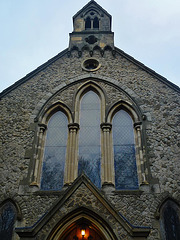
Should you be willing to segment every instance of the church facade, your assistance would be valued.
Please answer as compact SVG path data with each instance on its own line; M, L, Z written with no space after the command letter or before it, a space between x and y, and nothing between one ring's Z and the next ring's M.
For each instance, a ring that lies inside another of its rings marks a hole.
M82 240L132 240L176 240L180 239L180 179L179 175L180 163L180 90L177 86L114 46L114 34L111 30L111 15L94 1L92 0L73 16L73 31L70 35L69 47L5 90L0 95L0 105L1 109L0 124L1 185L0 198L0 239L41 240Z

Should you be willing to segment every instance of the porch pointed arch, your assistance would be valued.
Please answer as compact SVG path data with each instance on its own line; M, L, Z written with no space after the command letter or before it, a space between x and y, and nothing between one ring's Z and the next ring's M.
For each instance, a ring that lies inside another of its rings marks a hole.
M96 236L95 240L96 239L101 240L116 240L118 239L110 225L100 216L96 213L88 208L84 207L80 207L67 214L60 222L58 222L47 238L47 240L57 240L62 239L60 240L79 239L94 239L94 236ZM86 236L82 237L81 230L84 229L85 231L85 235Z
M65 191L63 196L61 196L39 220L31 226L16 228L16 232L22 240L30 238L34 239L55 240L55 236L60 236L68 230L75 223L83 218L92 223L94 227L100 231L105 240L116 240L122 238L134 239L135 238L145 240L150 232L150 228L146 226L135 226L130 223L109 201L92 183L87 177L87 176L83 174L78 177L70 187ZM80 199L83 198L82 202Z

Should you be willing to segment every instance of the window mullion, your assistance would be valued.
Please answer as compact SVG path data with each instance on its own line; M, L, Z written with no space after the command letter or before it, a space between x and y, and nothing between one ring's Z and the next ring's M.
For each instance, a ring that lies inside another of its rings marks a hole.
M112 157L112 148L110 138L110 134L112 126L112 124L108 123L103 123L102 122L101 127L103 133L102 148L102 152L103 158L102 156L103 168L103 184L114 184L114 165Z
M137 164L139 180L140 185L144 184L148 184L146 174L145 168L145 164L143 156L142 146L141 135L141 122L137 122L139 123L135 123L134 126L136 133L135 135L136 139L136 146L137 144L136 151L136 157L138 161Z
M77 133L79 128L79 124L75 123L68 125L69 131L69 138L67 148L67 156L66 160L65 173L64 182L65 184L69 184L73 182L77 176Z

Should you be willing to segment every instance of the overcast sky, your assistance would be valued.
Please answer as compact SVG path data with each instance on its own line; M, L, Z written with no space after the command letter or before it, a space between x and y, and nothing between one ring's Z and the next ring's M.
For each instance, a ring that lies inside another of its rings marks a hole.
M89 1L83 0L0 0L0 27L1 31L0 44L0 92L14 83L63 50L68 47L69 37L69 33L72 32L72 16L84 6ZM96 0L100 5L112 15L113 19L112 30L115 34L115 46L121 49L158 73L177 85L180 86L180 0Z

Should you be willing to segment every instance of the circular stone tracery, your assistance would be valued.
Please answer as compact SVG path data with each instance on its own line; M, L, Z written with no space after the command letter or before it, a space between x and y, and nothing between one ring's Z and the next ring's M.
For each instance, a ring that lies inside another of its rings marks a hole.
M92 72L90 71L95 71L99 69L101 65L98 60L93 58L88 58L90 59L86 59L82 64L82 68L87 71Z

